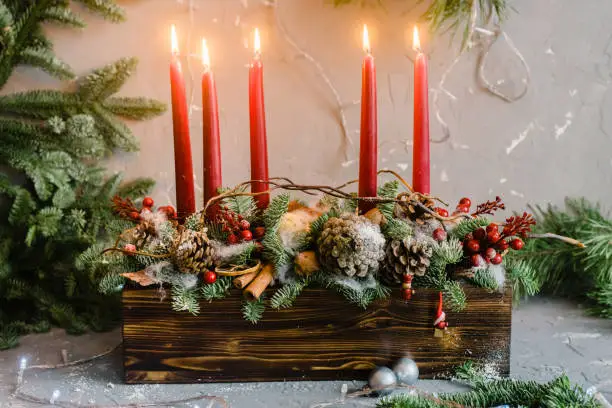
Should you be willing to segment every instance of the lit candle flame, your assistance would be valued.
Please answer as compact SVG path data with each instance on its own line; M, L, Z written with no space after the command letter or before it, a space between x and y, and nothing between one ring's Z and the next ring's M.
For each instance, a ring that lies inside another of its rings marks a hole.
M210 67L210 58L206 40L203 37L202 42L202 62L206 70Z
M261 52L261 48L260 37L258 28L255 28L254 35L254 51L256 55L259 55Z
M416 26L414 26L413 37L413 50L414 50L420 53L421 49L419 34L418 27Z
M371 52L371 50L369 38L367 26L364 23L363 32L363 48L365 53L370 54Z
M176 33L176 29L174 25L171 25L171 50L174 55L178 55L179 52L177 35Z

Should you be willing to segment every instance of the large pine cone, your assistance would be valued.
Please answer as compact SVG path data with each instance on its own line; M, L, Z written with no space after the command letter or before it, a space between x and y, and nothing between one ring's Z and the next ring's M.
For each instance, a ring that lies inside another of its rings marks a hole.
M402 283L403 275L408 274L420 276L424 275L430 264L430 260L433 253L433 248L429 243L417 240L412 237L409 237L402 240L392 240L387 244L385 256L385 265L384 276L388 283Z
M379 264L384 257L384 248L385 240L380 231L380 227L374 224L365 217L352 214L345 214L340 217L330 218L325 224L317 242L320 261L323 267L331 271L349 276L365 277L369 273L376 273L379 268Z
M410 199L410 193L400 193L397 198L401 200L395 204L394 211L395 217L401 219L408 219L419 224L423 224L434 216L429 213L422 208L416 205L417 202L421 204L432 211L435 211L435 201L426 196L414 196Z
M176 246L174 257L175 264L181 272L193 274L201 272L213 265L213 259L214 251L205 232L197 232L186 228L179 236L179 241Z

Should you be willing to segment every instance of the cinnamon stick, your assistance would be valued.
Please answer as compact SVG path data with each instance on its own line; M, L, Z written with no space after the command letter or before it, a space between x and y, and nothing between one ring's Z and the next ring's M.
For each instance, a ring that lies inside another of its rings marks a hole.
M238 288L239 289L244 289L247 285L253 281L253 280L257 275L259 271L259 268L258 270L239 276L234 279L233 282L234 287Z
M245 297L250 301L254 300L258 300L261 295L266 288L270 285L274 278L274 273L272 264L265 264L259 273L252 281L243 292Z

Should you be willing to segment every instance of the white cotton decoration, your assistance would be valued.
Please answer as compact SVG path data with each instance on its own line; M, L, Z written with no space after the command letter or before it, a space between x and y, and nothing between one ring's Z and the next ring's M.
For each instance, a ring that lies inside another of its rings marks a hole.
M219 241L211 240L210 244L214 250L214 257L216 262L220 263L224 263L241 254L246 250L246 248L254 244L251 242L245 242L231 245L227 245Z

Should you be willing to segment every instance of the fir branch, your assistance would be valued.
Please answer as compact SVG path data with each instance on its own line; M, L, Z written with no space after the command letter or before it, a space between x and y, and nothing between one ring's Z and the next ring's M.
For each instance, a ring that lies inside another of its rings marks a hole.
M462 287L458 282L454 281L447 281L444 285L443 293L445 297L445 301L451 311L455 312L459 312L464 311L467 306L467 298L465 293Z
M232 286L232 277L228 276L219 276L215 282L211 284L207 284L201 287L201 293L202 297L206 300L211 301L215 299L221 299L226 297L229 293Z
M75 75L71 68L64 62L59 59L50 51L43 48L29 47L22 49L19 55L21 62L32 66L40 68L46 72L60 79L66 80L74 78Z
M115 115L128 119L135 120L146 120L160 115L166 111L166 105L154 99L139 97L110 97L102 102L102 106L107 110Z
M261 319L265 310L265 306L263 296L259 300L251 301L245 301L242 308L243 318L249 322L253 324L258 323Z
M270 302L271 307L275 309L288 308L292 306L295 300L303 290L310 283L309 280L302 280L283 284L284 285L277 290L271 299Z
M267 232L276 232L280 223L282 217L288 210L290 199L290 195L285 193L277 196L272 199L268 207L263 214L263 221Z
M244 249L239 253L230 258L227 263L231 265L244 265L248 263L248 261L252 259L253 253L257 250L257 246L254 242L250 242L244 245Z
M175 311L186 311L194 315L199 314L200 308L198 297L198 291L194 288L188 288L178 285L173 285L171 294L172 300L172 309Z
M311 223L309 231L311 241L315 243L322 232L326 222L330 219L329 213L325 213L321 215Z
M82 4L92 11L100 15L104 18L115 23L125 21L125 11L120 7L112 0L74 0Z
M254 198L251 196L234 196L226 198L221 201L222 205L227 207L230 211L236 214L240 215L252 223L255 219L257 214L257 207ZM223 189L222 191L229 191L229 189ZM246 191L246 188L241 191Z
M466 235L474 231L479 228L485 227L491 223L488 219L481 217L477 217L470 219L463 219L454 227L450 233L451 237L456 239L463 240Z
M93 100L101 101L116 93L135 72L138 62L137 58L123 58L102 68L95 70L84 78L84 79L79 85L79 95L81 99L86 101Z
M506 257L504 260L504 268L506 269L508 278L512 284L513 292L513 305L517 306L522 299L537 294L540 290L540 285L537 279L537 273L531 266L529 263L522 261L516 261L511 258Z
M497 281L488 267L483 267L479 268L473 268L474 273L473 277L467 279L474 285L479 287L491 290L497 290L499 286Z
M151 192L155 184L155 180L151 178L138 178L124 183L119 186L116 191L116 195L126 198L134 199L145 196Z
M291 254L286 250L278 233L274 230L267 230L263 240L261 241L264 248L263 255L264 260L273 263L277 272L282 267L291 263L292 259Z
M395 199L398 194L399 186L399 182L396 180L394 180L386 183L378 189L377 195L382 198ZM385 217L387 220L393 219L393 213L395 205L395 202L389 202L387 203L378 203L377 207Z
M75 28L84 28L86 25L83 19L70 10L69 8L60 6L54 6L56 7L51 7L45 10L42 16L45 21L49 21L61 24L67 26Z
M400 219L394 218L389 218L386 223L382 227L382 232L387 239L394 240L402 240L413 235L413 230L411 226L406 222Z

